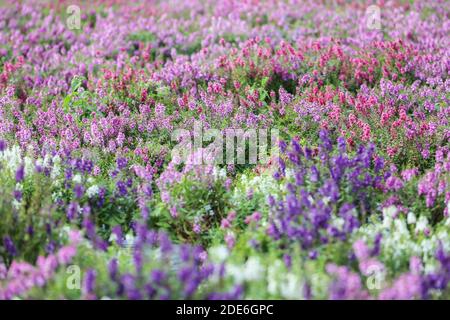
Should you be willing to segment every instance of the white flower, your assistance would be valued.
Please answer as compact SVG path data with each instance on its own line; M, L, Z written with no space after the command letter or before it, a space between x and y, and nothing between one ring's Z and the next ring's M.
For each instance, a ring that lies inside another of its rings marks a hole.
M278 289L280 284L279 277L283 274L279 271L282 267L282 263L280 260L276 260L275 262L271 264L268 268L267 275L267 282L268 284L267 289L270 294L274 295L278 293Z
M86 192L89 198L91 198L97 195L98 195L99 191L99 187L96 185L94 185L90 187L86 190Z
M245 265L244 274L244 278L249 281L261 279L265 270L263 266L261 265L260 260L258 257L250 257L247 261Z
M72 179L73 181L73 182L77 183L81 183L82 179L81 175L79 174L75 174L77 175L74 175Z
M447 212L448 214L446 218L446 225L449 225L450 221L450 201L448 201L447 206Z
M299 278L295 275L291 273L290 273L286 275L286 279L283 286L281 288L281 293L284 298L289 299L293 299L300 298L301 294L301 289L302 287Z
M55 179L60 175L61 171L61 167L59 162L57 162L53 164L52 170L50 175L52 179Z
M51 178L54 179L55 179L60 175L61 171L61 158L57 155L55 155L52 159L53 165L51 173ZM50 161L48 157L46 156L44 160L44 162L46 165L47 166L49 162Z
M15 199L13 199L12 202L13 207L17 210L19 210L21 205L21 202L20 202Z
M0 154L0 161L4 162L7 169L8 168L11 172L15 172L19 166L22 162L22 159L20 154L20 150L19 146L15 145L14 147L8 148L1 153Z
M337 217L333 219L331 223L332 225L333 226L337 228L338 230L342 230L343 227L345 223L345 220L344 219L340 217Z
M36 160L36 165L39 166L43 166L44 161L42 160L44 159L40 158Z
M397 219L394 221L394 225L399 235L407 235L409 233L406 225L404 221L404 220Z
M226 271L230 276L234 278L234 280L237 284L241 284L245 279L243 270L242 266L240 266L232 264L227 264Z
M72 230L70 226L68 225L64 225L61 230L60 233L61 236L65 236L68 235L71 230Z
M117 235L115 233L111 233L109 239L107 239L111 242L114 242L118 240Z
M61 190L58 190L52 193L52 200L55 202L60 199L62 198L62 194Z
M325 205L328 205L329 201L330 203L331 198L327 196L325 197L323 197L322 200Z
M426 263L424 266L424 272L425 274L429 274L435 272L436 268L434 264L432 263Z
M417 222L415 230L416 233L423 232L428 226L428 221L426 217L424 216L420 216Z
M229 254L229 252L226 246L222 245L218 246L216 246L210 249L210 253L211 257L214 261L221 262L225 261L227 258Z
M24 158L24 165L25 175L28 175L33 172L35 167L31 158L27 156L27 157Z
M46 154L43 161L42 165L45 167L48 167L50 163L51 158L50 154Z
M52 159L52 161L55 165L56 163L60 164L61 160L60 156L59 155L55 155Z
M256 281L262 279L265 271L265 268L261 265L259 257L250 257L244 265L227 264L226 269L228 274L233 277L236 283L241 283L245 281Z
M407 216L407 222L408 224L412 224L416 223L416 217L413 212L410 211Z
M418 232L422 232L430 227L428 219L424 216L417 216L410 212L406 218L398 217L393 219L392 214L396 214L395 207L383 209L384 219L381 223L374 221L363 226L357 232L357 238L369 239L373 239L376 233L381 232L383 236L382 247L382 255L394 258L394 264L399 267L402 261L405 262L406 257L413 255L417 256L423 259L425 265L427 261L431 262L435 261L434 254L435 253L439 242L443 243L446 250L450 250L450 245L448 229L444 227L444 230L440 230L434 234L432 233L426 238L416 236ZM411 224L414 228L410 231L408 227ZM443 221L441 226L445 225L446 221ZM415 226L412 222L415 220Z
M215 179L225 179L226 177L226 172L225 168L217 169L215 166L213 169L213 175Z
M388 228L389 228L393 220L393 218L397 213L398 209L394 206L390 206L386 208L383 208L383 227Z
M429 253L434 252L434 245L432 241L433 240L428 239L424 239L421 244L424 254L428 254Z
M449 234L445 231L441 231L436 235L437 237L437 239L439 239L443 245L445 250L448 251L450 251L450 245Z
M125 247L133 247L134 245L135 239L133 235L131 234L127 234L125 237L125 239L123 243Z

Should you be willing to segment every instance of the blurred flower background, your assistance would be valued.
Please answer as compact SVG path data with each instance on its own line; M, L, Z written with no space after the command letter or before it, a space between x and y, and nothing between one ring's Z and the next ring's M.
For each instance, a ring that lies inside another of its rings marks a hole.
M276 0L64 1L26 1L0 1L0 299L450 299L450 43L450 1L316 1ZM186 150L191 159L203 154L206 163L183 163L171 155L178 142L171 138L176 129L194 132L196 122L222 133L231 128L245 130L276 129L280 132L268 162L224 164L211 161L215 156L209 141L202 141L200 150Z

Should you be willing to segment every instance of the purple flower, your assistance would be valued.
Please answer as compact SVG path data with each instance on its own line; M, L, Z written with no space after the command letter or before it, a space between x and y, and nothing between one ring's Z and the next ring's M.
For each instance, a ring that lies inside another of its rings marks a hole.
M127 195L128 193L126 184L122 181L118 181L116 184L116 188L119 194L119 195L123 197Z
M152 284L149 283L145 285L145 290L147 294L150 299L154 298L155 294L156 294L156 290Z
M25 176L25 171L23 163L22 165L20 165L16 172L15 177L17 183L19 183L23 181Z
M271 195L269 195L267 199L268 203L269 206L272 207L275 205L275 201L276 201L274 197Z
M6 250L10 256L16 256L18 252L17 251L16 247L13 241L10 236L5 236L3 239L3 243Z
M341 154L346 152L346 141L344 137L340 137L337 139L337 143L339 151Z
M116 242L119 246L123 246L123 239L124 239L121 226L119 225L117 225L112 228L112 234L114 234L116 239Z
M13 195L15 199L19 202L22 200L22 191L16 189L15 191L14 189Z
M161 270L156 269L151 272L151 278L154 284L158 285L162 284L165 280L166 278L166 274L165 272Z
M327 130L323 130L323 128L319 133L319 137L322 142L322 146L326 151L330 151L332 148L332 143L329 137L329 134Z
M84 279L83 286L83 292L85 295L89 295L93 293L95 289L96 275L96 271L92 269L88 269L86 272Z
M5 149L6 151L7 145L5 141L0 139L0 152L3 152Z
M92 161L88 159L85 159L82 163L82 165L81 170L87 173L91 173L91 170L92 172L94 166Z
M67 208L66 213L66 215L69 221L71 221L77 217L78 215L78 213L79 207L77 202L71 202Z
M92 239L93 238L95 237L95 225L88 216L83 219L83 224L82 224L86 231L87 236Z
M409 181L415 176L418 174L418 169L416 168L412 169L407 169L403 171L402 172L401 174L404 181Z
M381 171L384 167L384 158L380 157L377 157L375 160L375 168L374 166L375 172L377 172Z
M117 168L119 170L121 170L127 167L128 161L126 158L121 157L116 160Z
M310 178L311 182L318 182L320 178L320 176L319 171L315 165L313 165L313 167L312 165L310 169L311 171Z
M80 158L76 158L78 159L73 160L73 162L72 162L76 170L81 171L79 172L83 171L83 160Z
M318 254L317 250L312 250L308 253L308 257L312 260L313 260L317 259L318 255Z
M153 192L152 188L150 184L145 184L143 188L143 191L146 196L150 198L152 197L153 193Z
M35 170L37 173L41 173L45 170L44 169L41 165L37 164L35 166Z
M52 254L50 253L54 253L56 248L56 245L54 241L51 241L46 245L45 250L46 252Z
M143 254L141 249L136 247L133 253L133 257L134 265L136 269L136 272L139 273L142 271L143 265Z
M79 199L83 197L84 193L84 187L80 184L76 184L74 188L74 193L76 198Z
M287 268L290 269L291 269L292 265L292 256L288 254L284 254L283 257L284 262Z
M166 233L159 233L159 243L161 250L164 254L166 254L172 251L173 246L172 243Z
M378 233L375 238L374 245L373 250L372 248L371 255L374 256L375 256L379 255L381 248L382 233Z
M281 140L278 143L279 147L281 152L285 152L285 151L287 147L287 145L285 141Z
M72 169L70 168L66 168L65 173L65 180L68 182L70 182L73 176L72 171Z
M397 191L401 189L403 186L403 182L399 178L392 175L386 181L386 188L389 190Z

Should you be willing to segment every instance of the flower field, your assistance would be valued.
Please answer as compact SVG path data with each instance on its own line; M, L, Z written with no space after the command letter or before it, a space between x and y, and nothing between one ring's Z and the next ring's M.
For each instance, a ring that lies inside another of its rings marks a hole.
M345 1L248 0L90 1L31 1L0 1L0 299L439 299L450 299L450 1L444 1Z

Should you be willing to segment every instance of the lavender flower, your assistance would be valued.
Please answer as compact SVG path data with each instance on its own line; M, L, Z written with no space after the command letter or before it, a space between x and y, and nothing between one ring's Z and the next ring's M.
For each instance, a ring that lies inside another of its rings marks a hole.
M25 176L25 169L24 165L20 165L16 172L15 178L17 183L19 183L23 181Z

